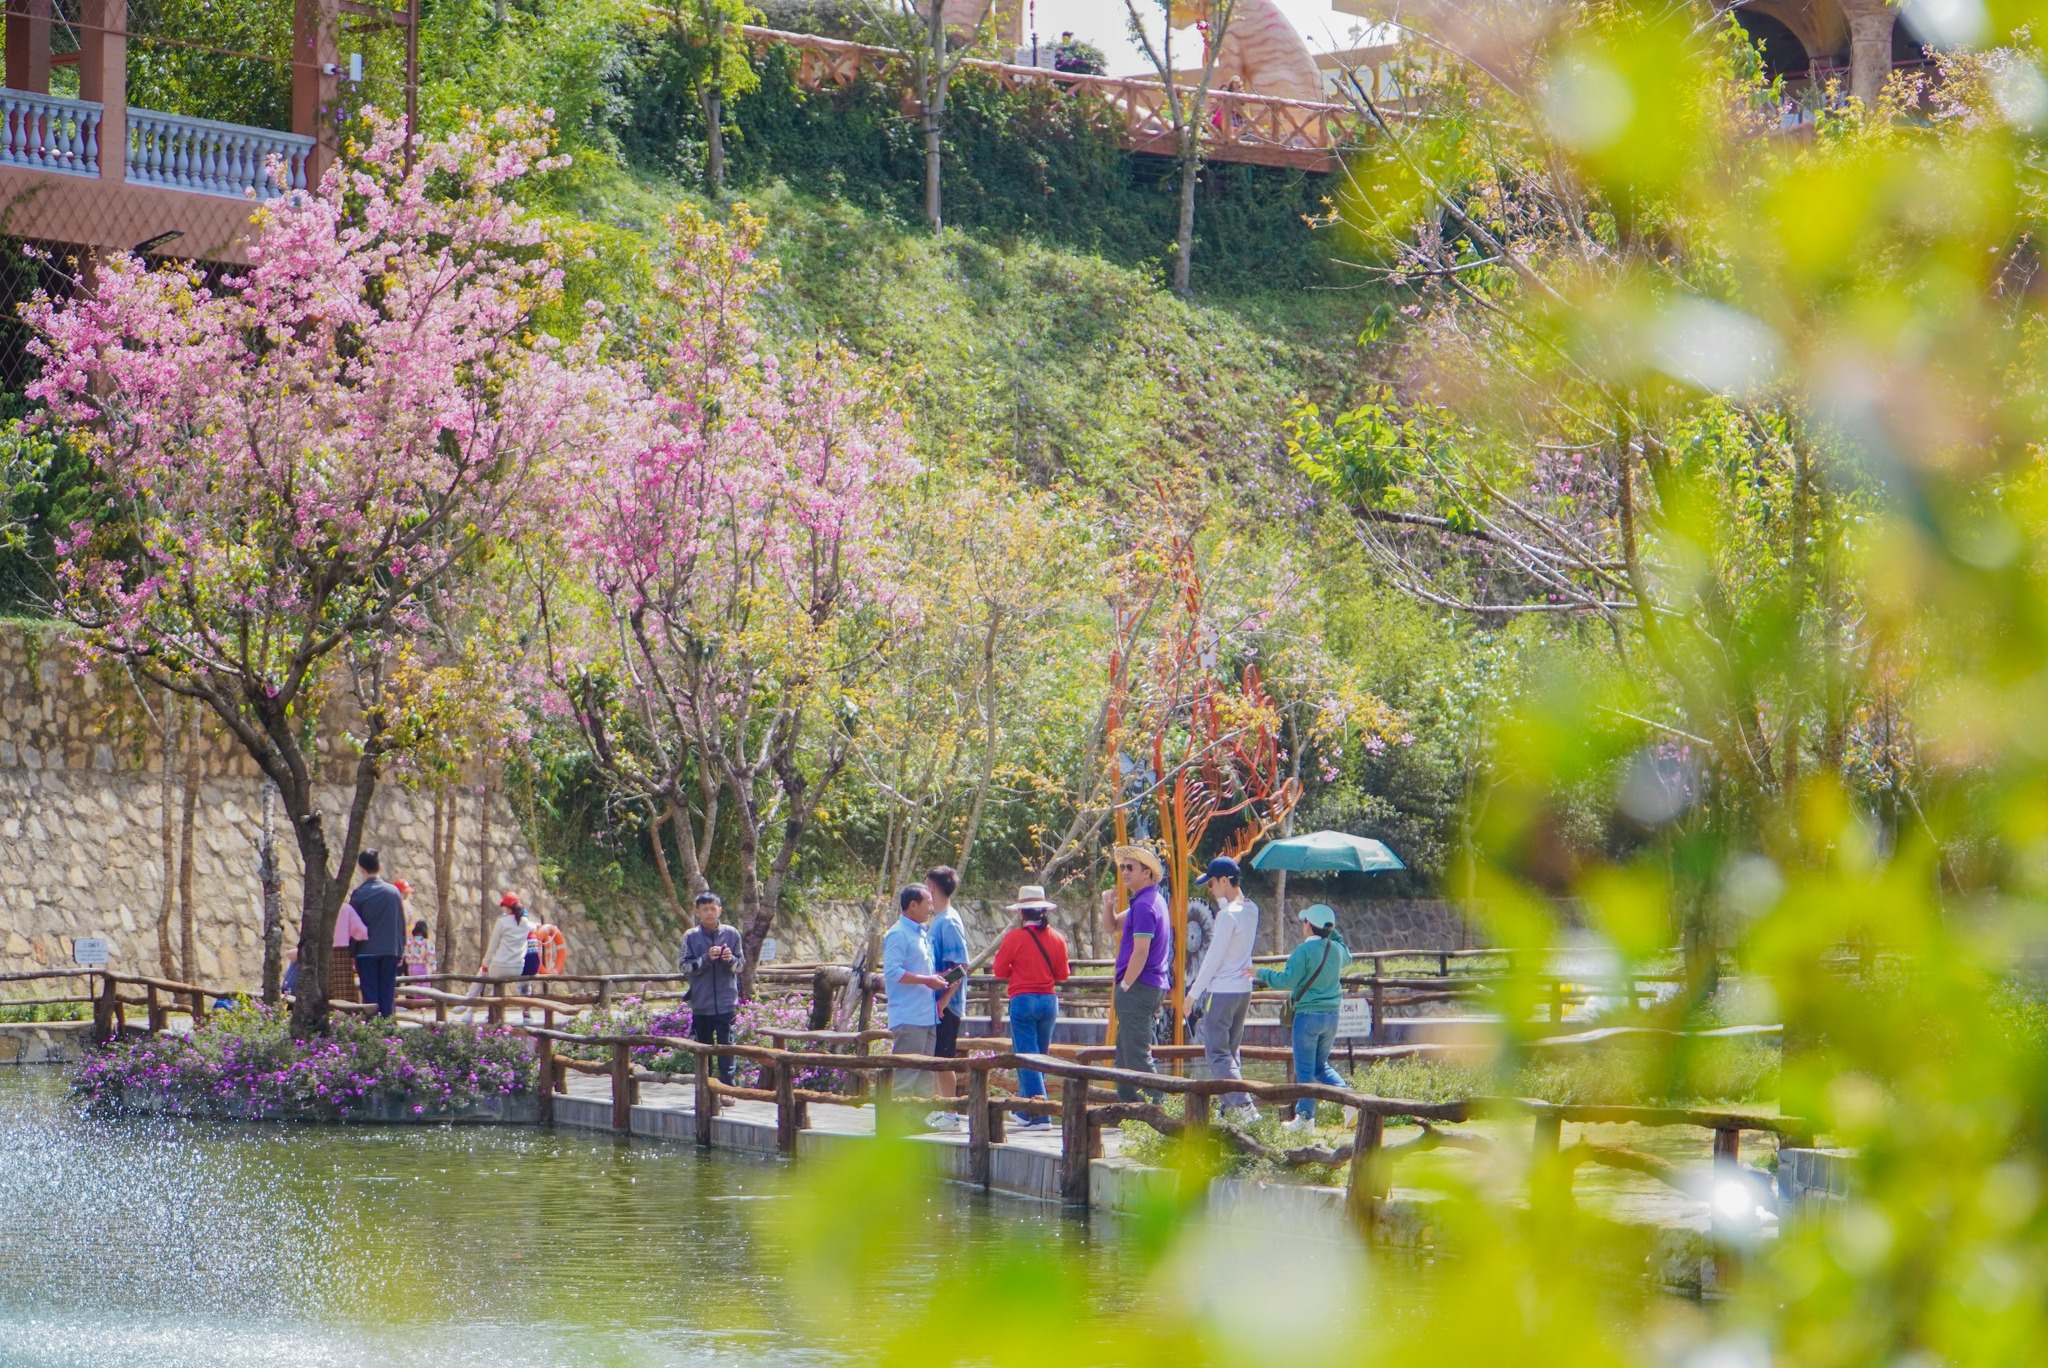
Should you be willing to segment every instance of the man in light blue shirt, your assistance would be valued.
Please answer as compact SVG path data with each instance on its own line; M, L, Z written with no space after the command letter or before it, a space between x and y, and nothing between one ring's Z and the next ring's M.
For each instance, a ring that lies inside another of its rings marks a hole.
M935 971L944 976L956 968L964 976L972 964L963 922L952 906L952 897L958 886L957 873L951 867L941 865L928 870L925 885L932 899L933 913L927 931L932 948ZM945 1059L959 1056L958 1039L963 1025L967 983L963 976L940 992L934 1054ZM938 1130L959 1130L965 1126L962 1116L946 1110L929 1115L926 1122ZM937 1076L937 1092L941 1098L952 1098L959 1094L959 1076L951 1073Z
M935 972L930 941L926 927L933 913L933 905L924 884L905 886L899 893L900 920L884 935L882 964L893 1053L930 1056L935 1049L939 993L947 987L947 981ZM933 1082L930 1072L897 1073L893 1086L898 1095L932 1096Z

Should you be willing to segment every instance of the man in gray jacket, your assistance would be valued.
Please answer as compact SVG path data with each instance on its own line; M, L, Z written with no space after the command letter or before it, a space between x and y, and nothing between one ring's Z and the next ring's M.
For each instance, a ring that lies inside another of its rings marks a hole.
M746 959L741 937L735 929L721 925L722 901L716 893L707 890L696 897L694 909L699 923L686 934L677 960L680 971L690 976L689 991L693 1039L704 1044L731 1044L734 1018L739 1001L739 981ZM729 1086L733 1080L733 1059L722 1054L716 1058L717 1075Z

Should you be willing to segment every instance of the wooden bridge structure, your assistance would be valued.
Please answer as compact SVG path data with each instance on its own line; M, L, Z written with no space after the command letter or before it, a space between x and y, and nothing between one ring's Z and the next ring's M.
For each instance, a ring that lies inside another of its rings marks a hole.
M1348 105L1313 103L1256 94L1211 90L1202 117L1202 153L1207 160L1330 172L1340 168L1344 154L1365 140L1369 123ZM970 59L963 63L1009 90L1037 88L1071 100L1098 99L1119 115L1122 146L1133 152L1172 156L1178 153L1167 89L1157 80L1077 74L1036 67ZM907 92L906 55L892 48L746 25L744 35L758 54L778 46L796 50L796 79L802 90L817 91L846 88L864 79L906 82L905 106L915 109L914 97Z

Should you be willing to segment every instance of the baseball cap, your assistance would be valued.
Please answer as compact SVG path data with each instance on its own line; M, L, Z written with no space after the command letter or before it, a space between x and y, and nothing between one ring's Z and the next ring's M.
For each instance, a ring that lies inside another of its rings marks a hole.
M1229 879L1234 882L1239 881L1241 874L1239 863L1228 856L1218 856L1210 861L1205 872L1194 881L1198 884L1206 884L1212 879L1220 877Z

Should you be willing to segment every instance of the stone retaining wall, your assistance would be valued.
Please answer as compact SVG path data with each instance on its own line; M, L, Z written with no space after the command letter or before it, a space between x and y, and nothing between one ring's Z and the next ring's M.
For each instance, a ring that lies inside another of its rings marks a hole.
M159 752L154 727L126 681L79 671L76 657L51 633L17 626L0 629L0 972L69 966L75 937L104 936L112 942L112 967L131 972L159 971L157 932L165 885ZM261 908L255 865L262 791L253 764L226 738L205 728L197 754L202 774L194 840L196 966L180 970L209 986L254 986L261 973ZM490 894L515 888L538 913L561 924L572 945L572 969L588 972L651 970L672 964L671 933L641 925L629 912L603 933L581 903L556 903L503 795L493 795ZM369 843L382 851L387 876L406 878L415 887L414 916L436 921L430 847L432 799L389 781L380 787L369 822ZM473 969L485 891L478 886L480 797L473 792L456 796L458 831L450 895L458 936L457 955L442 954L444 969ZM288 827L279 833L287 946L296 944L301 868ZM337 831L350 791L337 782L323 789L321 805ZM173 786L174 823L183 794Z
M74 937L103 936L112 942L114 968L135 972L159 971L157 931L166 883L161 831L163 794L156 724L129 680L118 674L80 670L78 658L53 630L17 624L0 628L0 972L70 965ZM255 870L261 787L253 765L234 742L205 726L196 752L202 778L195 828L195 965L179 971L212 986L253 986L261 976L260 895ZM568 935L574 971L631 973L672 969L679 928L668 909L621 902L596 919L584 905L551 896L508 802L491 797L490 898L510 886ZM1290 907L1329 900L1354 948L1457 948L1474 942L1446 902L1338 900L1320 880L1303 880L1290 890ZM386 874L413 883L415 916L436 921L431 857L432 799L387 780L374 801L368 840L384 854ZM859 900L823 900L792 909L776 936L780 959L846 962L865 944L871 920L887 925ZM457 954L442 954L443 969L474 969L479 924L488 914L478 880L481 797L473 791L456 795L458 839L449 895L458 930ZM1063 911L1055 920L1080 956L1111 954L1108 936L1084 917L1085 891L1061 892ZM1003 898L961 901L972 942L979 950L1012 924ZM298 852L287 831L278 843L285 879L286 944L297 943ZM348 765L336 763L321 802L336 830L348 799ZM1252 893L1273 915L1270 891L1254 885ZM183 794L173 785L174 822Z

